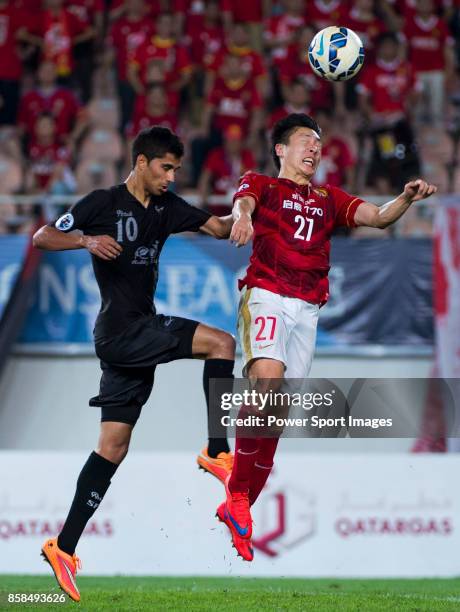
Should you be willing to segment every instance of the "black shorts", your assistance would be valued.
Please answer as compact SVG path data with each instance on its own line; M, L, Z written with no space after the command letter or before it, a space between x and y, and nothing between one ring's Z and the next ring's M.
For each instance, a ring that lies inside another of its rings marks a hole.
M198 322L184 318L160 315L144 317L128 325L125 331L109 339L96 341L96 355L100 358L102 372L99 395L90 399L89 405L102 407L101 421L109 421L122 422L134 425L138 419L143 405L147 402L152 390L156 365L180 359L192 357L192 341Z

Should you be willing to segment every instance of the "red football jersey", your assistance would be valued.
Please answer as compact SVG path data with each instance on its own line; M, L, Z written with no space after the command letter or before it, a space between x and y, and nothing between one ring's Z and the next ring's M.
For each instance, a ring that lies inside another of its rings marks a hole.
M195 32L188 31L187 38L193 63L200 65L207 69L215 59L216 55L220 52L223 47L224 33L222 26L216 26L210 27L203 24Z
M359 13L356 8L352 8L346 12L346 15L340 25L342 25L353 30L360 38L366 51L366 62L369 62L369 52L373 51L377 37L387 30L385 23L376 17L368 21L365 21L360 18Z
M137 48L132 58L132 63L138 66L140 70L139 76L143 84L147 84L147 79L149 63L154 62L158 62L162 64L165 72L165 80L167 84L175 82L179 77L179 73L191 71L192 67L189 55L185 47L176 43L173 39L164 40L154 36L147 40Z
M228 54L237 56L240 60L241 72L245 78L252 79L265 75L267 71L262 56L258 53L249 48L241 47L224 46L220 51L218 51L209 64L209 69L217 73L218 73L225 59Z
M295 113L302 113L308 115L312 114L310 107L294 108L290 103L286 103L282 106L277 108L273 111L268 118L267 125L267 129L272 129L277 122L290 114Z
M408 18L404 30L404 34L408 43L410 61L413 67L416 72L421 72L443 70L445 66L444 47L449 46L453 46L454 42L449 33L446 23L441 19L433 15L428 21L423 21L417 16L412 18Z
M420 88L420 84L416 81L412 67L408 62L397 60L393 62L384 62L378 59L375 64L370 64L365 68L361 78L357 87L357 92L366 94L371 97L373 111L380 114L399 113L404 114L406 110L406 104L408 95L413 91Z
M132 119L126 129L126 134L128 138L134 138L138 132L146 128L156 125L166 127L175 132L177 129L177 114L173 113L167 113L160 115L150 115L145 108L145 102L143 108L140 110L135 111ZM145 95L141 97L145 99Z
M16 40L16 34L23 24L21 19L22 15L21 10L8 6L0 10L0 53L1 57L0 68L0 79L5 80L20 80L22 73L22 66L18 51L18 43Z
M94 15L98 13L103 13L105 9L104 0L67 0L65 5L67 9L75 15L83 22L87 24L91 24L93 20Z
M39 115L45 112L52 114L56 121L57 136L61 137L69 134L73 128L74 124L81 109L80 104L71 90L59 87L55 89L51 94L46 96L39 90L33 90L25 94L20 101L18 116L18 123L31 134L33 130L35 122Z
M154 29L153 23L149 18L145 17L139 20L132 21L125 17L122 17L114 22L110 30L107 43L114 49L116 55L117 69L120 80L127 81L127 67L130 60L134 55L137 49L153 35Z
M239 125L245 134L249 127L251 112L254 108L260 108L262 105L262 100L253 82L242 79L237 83L230 83L218 77L208 97L207 102L215 107L214 117L214 125L216 129L223 131L230 125L235 124Z
M246 275L239 283L240 290L243 286L263 288L283 296L299 298L309 302L322 305L327 301L329 292L328 277L331 233L338 226L355 227L354 215L362 200L330 185L316 189L309 185L300 185L288 179L270 177L254 173L248 173L242 177L234 200L242 196L252 196L257 203L253 216L253 249Z

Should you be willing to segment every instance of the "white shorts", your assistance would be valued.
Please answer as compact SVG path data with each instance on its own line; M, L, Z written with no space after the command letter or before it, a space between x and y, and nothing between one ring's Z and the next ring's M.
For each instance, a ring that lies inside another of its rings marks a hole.
M243 355L243 375L246 375L246 367L252 360L260 358L268 358L280 361L285 365L285 378L303 379L309 375L315 347L317 325L319 313L319 306L297 298L282 296L267 290L259 288L246 289L242 291L238 314L238 332Z

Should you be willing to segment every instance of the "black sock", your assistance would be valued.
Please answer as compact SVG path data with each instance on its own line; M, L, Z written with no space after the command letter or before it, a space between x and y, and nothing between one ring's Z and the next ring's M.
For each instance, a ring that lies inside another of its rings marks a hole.
M76 546L87 523L97 509L110 485L111 479L117 470L118 466L94 452L92 452L82 469L78 478L76 492L70 510L63 527L58 537L58 544L59 548L70 555L74 554Z
M226 427L220 423L220 418L222 414L220 402L216 405L216 398L210 398L210 379L228 379L228 391L232 391L234 377L233 376L234 360L222 359L206 359L203 372L203 383L207 406L208 422L208 455L214 458L221 452L229 452L230 448L228 444L227 437ZM222 389L222 393L227 390ZM220 386L219 384L219 392L221 391ZM211 436L211 430L213 435Z

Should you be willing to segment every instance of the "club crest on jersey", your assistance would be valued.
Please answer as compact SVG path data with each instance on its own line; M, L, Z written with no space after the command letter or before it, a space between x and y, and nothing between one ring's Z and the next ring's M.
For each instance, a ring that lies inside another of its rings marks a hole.
M72 214L71 213L67 213L63 215L56 221L55 226L58 230L62 231L66 231L68 230L73 226L74 222L74 218Z
M155 241L151 247L141 246L137 248L134 254L134 258L131 263L135 265L146 265L153 264L157 258L159 241Z
M317 194L322 197L328 197L329 194L327 189L320 187L319 188L315 188L314 191Z
M245 189L249 188L250 185L248 183L244 183L238 188L237 192L239 192Z

